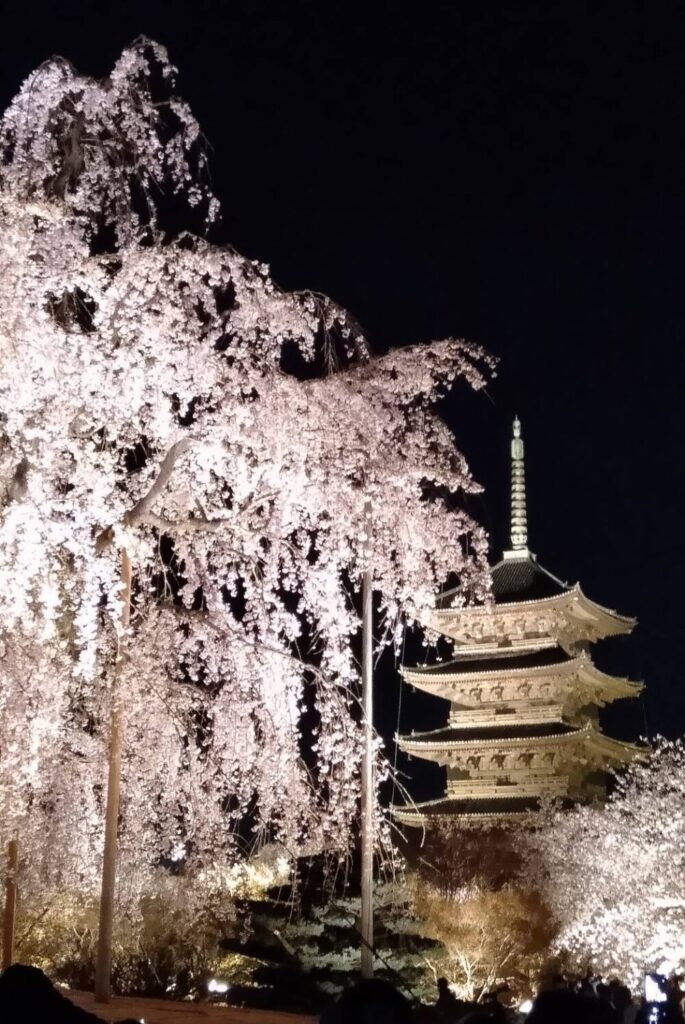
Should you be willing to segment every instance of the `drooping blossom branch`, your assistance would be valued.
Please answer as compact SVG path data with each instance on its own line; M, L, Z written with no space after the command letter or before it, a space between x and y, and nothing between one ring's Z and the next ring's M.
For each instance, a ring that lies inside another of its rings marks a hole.
M95 884L101 853L106 722L121 632L121 550L134 565L133 613L117 684L126 719L121 844L126 884L119 895L134 904L171 858L196 879L217 878L216 864L233 862L251 835L282 842L290 850L346 849L357 810L360 736L353 710L357 676L351 643L359 627L353 592L370 557L386 630L419 613L450 572L458 578L461 600L487 595L486 538L459 506L459 498L478 489L448 430L435 413L436 401L459 377L480 388L492 368L486 353L455 339L373 357L356 321L327 298L305 292L283 294L264 266L202 236L203 225L218 218L218 204L207 186L201 132L189 108L174 94L174 71L162 47L142 39L123 53L107 80L86 79L62 59L48 62L26 81L0 122L0 834L21 831L36 885ZM307 373L287 372L294 352ZM367 503L373 507L373 531L368 535ZM456 497L456 512L440 495Z

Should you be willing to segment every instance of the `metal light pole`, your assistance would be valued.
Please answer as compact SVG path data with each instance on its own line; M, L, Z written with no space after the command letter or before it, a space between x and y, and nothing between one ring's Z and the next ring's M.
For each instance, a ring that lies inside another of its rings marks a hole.
M10 840L8 844L7 863L7 869L3 923L2 971L6 969L14 962L14 947L15 925L17 894L18 848L18 840Z
M373 974L373 868L374 846L374 801L375 797L373 735L373 707L372 578L372 573L368 569L363 573L362 590L362 700L364 739L361 788L361 973L363 978L371 978Z
M112 938L118 844L118 824L120 801L121 767L124 726L124 720L117 677L119 673L123 654L119 651L116 664L112 690L112 702L110 720L109 762L102 875L97 958L95 978L95 1001L106 1003L110 1001L111 987ZM128 627L130 620L132 573L132 565L128 552L122 550L121 578L123 583L121 623L124 628Z

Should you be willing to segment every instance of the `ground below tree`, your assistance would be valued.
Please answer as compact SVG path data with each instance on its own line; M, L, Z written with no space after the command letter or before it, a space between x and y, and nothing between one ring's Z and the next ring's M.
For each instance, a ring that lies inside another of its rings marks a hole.
M123 997L115 997L106 1007L96 1003L92 994L67 991L68 997L79 1006L102 1017L106 1020L119 1021L134 1017L148 1024L315 1024L319 1017L313 1016L219 1006L203 1003L183 1003L171 1001Z

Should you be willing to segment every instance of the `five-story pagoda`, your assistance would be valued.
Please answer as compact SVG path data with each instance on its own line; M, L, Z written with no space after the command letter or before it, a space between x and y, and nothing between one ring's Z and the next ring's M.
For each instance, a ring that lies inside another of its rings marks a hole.
M452 592L444 593L425 621L429 629L455 641L452 661L434 666L402 670L404 679L413 686L451 702L448 726L433 732L397 737L400 747L410 755L434 761L447 769L446 793L440 799L393 808L395 817L404 824L424 826L441 820L464 824L498 824L538 809L542 797L557 797L581 801L603 792L606 770L639 755L641 748L606 737L598 726L598 709L616 699L638 696L641 685L603 673L593 664L588 645L603 638L630 632L636 622L588 599L577 584L569 587L543 568L528 549L523 445L520 421L514 419L512 444L511 547L492 570L493 605L451 609Z

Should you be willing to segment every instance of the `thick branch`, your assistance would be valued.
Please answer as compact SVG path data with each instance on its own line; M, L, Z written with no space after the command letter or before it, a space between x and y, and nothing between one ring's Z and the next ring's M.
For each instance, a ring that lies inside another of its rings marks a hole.
M232 523L232 519L224 518L209 519L204 517L190 518L174 521L150 512L145 512L136 516L135 523L153 526L164 532L210 532L218 529L222 526ZM130 523L128 517L125 522Z
M190 438L185 438L172 445L162 462L158 475L148 491L124 517L125 525L136 526L146 514L156 499L165 489L173 472L178 458L190 447Z

